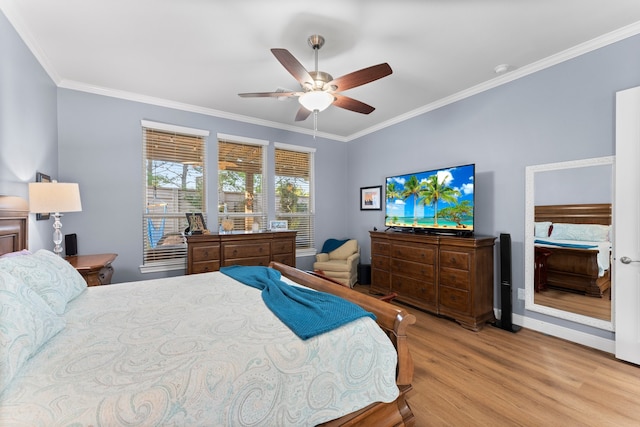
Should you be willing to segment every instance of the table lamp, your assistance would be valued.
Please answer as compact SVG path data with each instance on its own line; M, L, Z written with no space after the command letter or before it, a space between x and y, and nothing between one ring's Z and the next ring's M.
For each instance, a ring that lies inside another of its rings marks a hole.
M54 181L52 182L41 182L29 183L29 200L31 213L51 213L54 218L54 222L53 226L54 230L53 236L54 248L54 252L61 257L62 249L61 243L63 238L61 230L62 226L60 219L63 212L77 212L82 210L78 183L59 183Z

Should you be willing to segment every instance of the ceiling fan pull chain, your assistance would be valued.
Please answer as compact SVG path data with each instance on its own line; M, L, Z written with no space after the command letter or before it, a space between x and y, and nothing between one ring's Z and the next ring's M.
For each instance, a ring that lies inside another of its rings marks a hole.
M316 138L317 126L317 122L318 110L316 110L318 109L314 110L314 131L313 135L314 141Z

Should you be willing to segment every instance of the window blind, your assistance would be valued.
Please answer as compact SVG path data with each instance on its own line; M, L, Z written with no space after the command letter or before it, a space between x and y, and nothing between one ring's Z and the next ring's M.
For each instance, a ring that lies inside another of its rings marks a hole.
M310 249L314 247L313 183L312 179L313 173L313 153L294 149L282 144L277 144L275 151L275 203L276 219L288 221L288 228L297 231L296 242L297 250L304 249Z
M184 231L187 227L186 212L201 212L206 222L206 160L205 139L203 135L188 134L170 130L147 127L143 126L143 183L144 193L142 221L143 237L143 267L155 267L160 270L186 266L187 247Z
M233 221L233 230L251 230L255 222L261 230L267 228L267 202L264 190L265 150L263 144L229 140L230 139L218 139L218 213L220 221L227 219Z

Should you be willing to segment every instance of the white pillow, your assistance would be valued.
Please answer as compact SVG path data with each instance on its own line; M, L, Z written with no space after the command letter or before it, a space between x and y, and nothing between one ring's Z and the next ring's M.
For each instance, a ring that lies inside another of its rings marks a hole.
M29 286L49 304L55 313L64 314L67 303L82 293L87 286L85 281L75 268L62 258L47 250L39 250L33 254L0 259L0 270L10 273L20 281Z
M564 240L590 241L593 242L602 242L609 241L610 225L587 224L554 223L551 237L555 239Z
M55 314L47 303L27 285L21 282L9 273L0 271L0 395L9 384L27 360L38 351L40 347L64 328L65 322L63 318Z
M550 234L550 228L552 224L552 222L548 221L544 221L542 222L535 222L534 227L535 227L534 232L534 237L548 238Z

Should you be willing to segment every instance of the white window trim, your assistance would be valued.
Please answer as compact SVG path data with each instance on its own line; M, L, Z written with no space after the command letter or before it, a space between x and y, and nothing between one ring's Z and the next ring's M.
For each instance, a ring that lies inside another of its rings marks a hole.
M278 142L274 142L274 149L279 149L315 154L317 148L289 144ZM311 165L310 173L311 183L310 191L312 192L313 196L311 200L310 211L309 213L315 218L315 158ZM301 257L315 256L317 253L317 249L313 248L307 248L303 249L296 249L296 258ZM316 244L315 237L314 237L314 244ZM314 229L315 227L315 220L314 222ZM314 232L314 236L315 236L315 229Z
M143 119L141 122L142 127L149 128L157 130L169 132L180 133L189 135L207 137L210 135L210 131L187 127L169 124L165 123L155 122Z
M282 149L292 151L302 152L309 153L315 153L316 149L311 147L307 147L289 144L277 142L274 142L274 147L278 149Z
M265 140L247 137L243 137L234 135L221 133L217 133L217 139L220 140L227 140L227 141L240 143L257 145L268 146L270 141Z
M186 271L187 266L187 262L186 257L182 259L177 259L172 261L168 261L163 263L157 263L145 265L140 265L139 268L140 273L144 274L149 273L153 273L169 271L178 270L182 270Z

